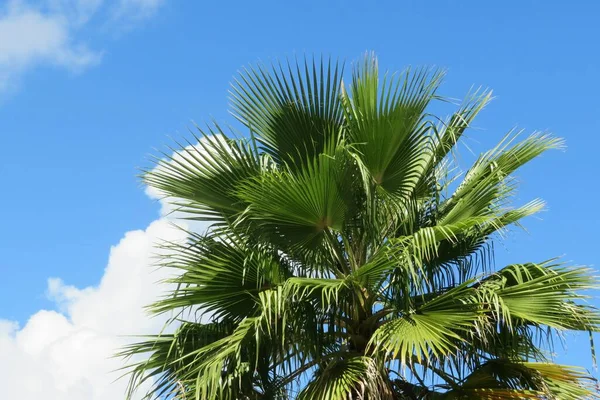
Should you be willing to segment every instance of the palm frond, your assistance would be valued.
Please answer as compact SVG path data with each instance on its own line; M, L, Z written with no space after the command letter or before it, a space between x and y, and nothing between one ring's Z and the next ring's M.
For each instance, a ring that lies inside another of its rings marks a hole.
M500 399L524 399L522 398L562 400L596 399L598 395L594 388L594 380L578 368L550 363L516 362L504 359L499 359L490 361L471 373L462 384L460 388L448 393L449 397L460 394L469 398Z
M336 144L340 136L342 123L342 110L339 94L343 66L329 60L322 59L317 63L313 58L313 62L278 64L269 68L262 65L244 69L233 86L231 93L234 112L238 118L255 136L263 151L270 155L278 162L296 168L318 155L327 147Z
M335 251L339 251L337 243L332 235L343 230L349 213L352 208L352 200L347 194L348 190L344 185L349 181L344 167L346 159L343 149L336 149L331 155L323 154L308 163L305 168L296 173L283 169L266 172L260 176L248 181L240 188L239 195L248 205L244 218L251 220L260 228L257 234L265 236L265 239L279 244L280 248L291 256L299 249L330 248L340 263L337 268L343 271L346 267L345 263Z
M481 312L476 306L468 301L469 294L472 290L468 285L464 284L435 297L416 308L398 318L389 320L373 333L368 346L375 352L383 352L393 359L397 359L404 365L411 365L414 357L418 363L427 366L431 364L437 364L440 359L457 351L461 341L465 341L468 337L465 333L474 327Z
M340 400L363 399L378 399L383 400L392 399L391 390L382 376L380 369L372 359L368 357L353 357L347 359L330 362L320 371L316 374L315 379L308 383L302 392L299 393L298 400Z
M150 306L153 313L162 313L188 308L199 308L216 319L230 319L237 320L254 315L260 311L258 300L260 292L284 281L291 273L281 258L269 250L249 243L236 237L231 236L220 240L210 237L205 238L195 237L186 244L175 243L170 246L173 252L166 261L165 266L181 271L179 276L167 280L168 283L177 285L175 290Z
M398 77L384 77L380 83L377 59L373 56L367 55L362 63L355 69L349 91L342 94L349 141L354 143L358 154L373 180L378 186L403 198L409 198L423 173L432 150L430 137L426 134L429 125L424 113L429 103L436 98L435 94L443 75L442 71L423 68L413 71L409 69Z
M569 400L598 397L593 380L584 371L551 363L554 337L567 330L599 332L600 311L587 303L586 291L600 286L591 269L564 265L556 260L511 265L497 270L494 258L494 244L527 217L543 210L544 201L537 199L520 206L513 205L518 169L548 150L562 147L562 140L538 132L520 141L512 131L494 149L479 156L461 180L455 151L478 114L491 100L491 90L476 91L445 121L431 113L444 72L436 69L408 69L399 75L380 74L376 58L370 54L357 65L346 86L342 81L342 66L326 59L245 68L231 90L235 116L248 128L250 139L231 139L216 125L200 132L197 143L181 145L144 175L144 180L190 218L211 221L211 228L203 234L189 232L187 243L167 243L161 265L175 271L170 292L148 308L155 313L176 313L180 326L174 333L145 337L119 354L131 360L129 398L141 387L153 386L146 399L225 400L351 400L530 399Z
M235 194L237 186L243 181L259 174L261 170L261 162L248 144L240 140L229 140L219 127L215 126L206 132L201 131L196 144L183 146L172 155L165 155L165 159L158 159L156 168L146 171L143 177L145 183L161 192L176 208L188 214L193 219L221 222L232 219L246 208Z
M510 144L516 139L516 135L510 133L497 147L480 157L466 174L462 182L451 197L441 206L439 223L451 223L458 220L475 216L488 215L497 211L513 192L515 182L509 178L511 174L526 163L548 150L563 147L563 141L548 135L534 134L509 148Z
M436 125L432 125L433 135L433 149L430 153L424 173L422 175L417 191L419 196L427 196L441 189L435 186L440 184L439 177L436 170L446 168L444 162L458 143L461 138L479 113L492 99L492 94L491 90L478 90L469 95L458 111L455 112L448 120Z
M594 307L576 302L585 298L580 291L597 288L598 281L591 275L587 269L567 267L551 260L546 262L538 264L533 263L508 266L486 280L479 286L477 295L480 302L489 305L497 320L502 321L510 326L516 322L546 326L563 330L571 329L587 331L597 331L600 326L600 315L598 310Z

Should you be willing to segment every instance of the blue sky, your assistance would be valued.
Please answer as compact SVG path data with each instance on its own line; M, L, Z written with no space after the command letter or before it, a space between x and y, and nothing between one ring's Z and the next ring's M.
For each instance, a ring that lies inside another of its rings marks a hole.
M147 155L184 135L192 121L201 122L211 118L224 122L234 122L228 114L227 89L240 67L256 61L296 55L325 54L351 62L370 49L378 54L381 67L396 71L408 65L438 65L449 69L442 95L462 98L474 84L493 88L496 99L479 117L467 143L476 152L486 150L513 127L550 131L567 139L568 151L547 154L517 174L522 183L517 202L542 196L550 210L526 222L529 233L517 232L497 248L497 264L519 261L538 261L561 255L577 264L597 265L598 239L594 232L599 220L590 201L598 196L600 109L600 55L597 51L600 6L597 2L527 1L484 2L478 1L327 1L181 2L162 0L25 0L0 3L0 134L3 146L0 168L2 224L0 231L0 320L12 321L6 330L14 339L41 310L51 310L72 324L81 295L94 292L105 275L110 250L130 231L148 233L147 226L160 218L158 202L149 198L136 177L138 167L150 165ZM586 336L570 341L568 361L590 366ZM88 398L104 399L107 393L88 387L86 392L68 391L66 383L56 389L56 399L69 399L76 393L94 393ZM28 357L36 357L39 352L26 351Z

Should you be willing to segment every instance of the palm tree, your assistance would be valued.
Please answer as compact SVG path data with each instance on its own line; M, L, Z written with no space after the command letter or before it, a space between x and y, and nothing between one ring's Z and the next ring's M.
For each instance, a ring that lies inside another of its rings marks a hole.
M476 91L445 121L430 113L431 103L443 100L437 93L444 73L434 69L417 69L380 77L376 59L370 55L353 70L349 85L343 84L341 64L323 60L245 69L232 87L233 112L250 133L250 138L231 138L216 124L198 132L197 144L186 146L144 174L145 182L164 193L180 209L193 219L212 222L207 233L190 233L187 243L168 243L164 265L178 270L174 291L151 306L153 313L175 312L175 334L159 334L127 348L120 354L144 358L130 366L130 397L143 383L154 382L148 398L207 399L294 399L313 400L360 399L596 399L595 380L580 368L555 364L551 355L553 340L565 330L598 332L600 313L582 301L581 291L598 287L589 269L569 266L556 259L495 267L492 244L524 218L541 211L545 204L537 199L519 207L510 206L516 186L512 173L547 150L562 147L562 140L538 133L517 141L517 133L510 132L497 147L479 156L463 176L454 157L458 141L491 97L491 91Z

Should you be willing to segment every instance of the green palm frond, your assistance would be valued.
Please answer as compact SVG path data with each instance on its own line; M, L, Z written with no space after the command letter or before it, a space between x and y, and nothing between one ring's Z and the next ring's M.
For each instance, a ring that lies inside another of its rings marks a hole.
M478 295L482 303L488 304L498 320L504 321L510 326L515 321L561 329L590 330L597 331L600 326L600 313L595 307L575 302L585 298L580 292L597 287L596 279L589 274L590 271L584 268L570 268L550 261L539 264L530 263L508 266L484 281L478 289Z
M308 163L302 171L294 172L284 169L268 172L246 182L239 192L240 198L249 205L245 213L245 218L253 220L259 227L260 233L267 234L268 239L280 241L286 250L292 248L312 247L321 245L333 231L338 232L343 229L348 213L351 208L350 200L346 195L347 176L344 171L345 159L344 153L338 149L331 155L323 154Z
M439 174L447 169L446 161L454 148L480 111L489 103L492 98L492 92L488 90L478 90L468 96L464 103L448 120L437 124L432 124L432 150L428 155L426 166L424 172L421 177L417 191L417 197L423 197L430 196L441 189L440 185L448 185Z
M502 399L520 399L524 398L539 399L564 400L594 399L599 397L594 388L594 380L588 378L587 374L579 368L550 363L516 362L504 359L499 359L488 362L472 372L459 387L448 393L447 398L457 398L451 396L460 394L467 398Z
M451 197L441 207L440 223L451 223L460 219L483 215L488 215L496 212L498 206L502 206L513 191L514 181L509 178L511 174L531 160L550 149L563 148L563 141L548 135L534 134L510 147L518 135L508 134L497 147L480 157L466 174L464 179Z
M287 293L287 298L306 299L306 298L317 299L325 307L340 303L340 298L350 291L353 283L350 279L329 279L307 278L294 277L287 280L285 284L285 288Z
M569 400L598 398L594 380L583 370L552 363L553 339L567 331L599 332L600 311L586 302L586 291L600 288L592 269L565 265L555 259L540 263L519 263L496 269L493 246L526 218L543 210L544 202L538 199L514 206L518 169L549 150L563 147L562 140L538 132L522 139L512 131L493 149L479 156L463 176L458 166L457 149L481 110L491 101L491 90L476 91L445 120L433 114L444 72L433 68L409 69L400 74L380 74L376 57L367 55L343 84L343 65L324 59L244 69L231 92L234 114L248 129L249 139L232 139L217 125L206 130L144 174L144 180L190 218L211 221L211 228L205 233L188 232L187 243L166 243L161 264L174 272L170 292L148 308L155 313L175 313L175 333L144 337L119 354L130 359L129 400L143 387L152 386L146 399L225 400L356 400L526 399Z
M254 134L262 149L280 163L284 163L293 168L298 167L321 153L326 148L337 143L341 133L342 111L339 95L341 81L342 69L337 63L322 59L318 64L314 59L311 64L307 61L302 64L273 65L271 69L262 65L243 70L231 90L233 109L238 118Z
M471 234L481 239L481 231L491 224L495 223L494 218L484 217L475 217L461 220L458 224L451 225L439 225L428 227L423 227L409 236L390 238L386 244L372 257L370 261L354 272L353 276L364 285L371 286L376 290L380 285L389 281L393 276L405 283L411 281L411 288L415 286L434 288L449 282L456 271L452 270L433 268L447 253L440 253L440 250L447 250L446 244L458 244ZM481 245L481 241L477 245Z
M164 265L182 271L179 275L166 281L177 285L177 289L171 294L153 304L150 309L155 313L162 313L201 305L202 310L216 319L231 319L236 320L259 313L258 296L260 292L284 281L291 273L276 254L269 250L252 244L235 237L228 237L220 240L210 237L197 238L187 244L172 244L169 249L176 252L169 256Z
M308 383L306 387L298 396L298 400L344 400L372 398L373 397L380 399L393 399L391 391L381 373L380 369L371 357L353 357L344 360L334 361L328 364L320 371L316 374L315 379Z
M470 128L472 123L481 110L492 100L492 90L478 90L467 96L465 102L461 105L460 109L453 114L448 121L441 124L441 129L436 130L435 138L434 155L432 164L441 162L454 148L468 128Z
M182 389L181 382L186 379L186 375L195 366L196 362L189 362L189 354L195 352L198 348L202 348L223 339L233 332L234 326L230 323L215 322L207 324L183 323L174 334L164 334L148 337L146 341L133 344L125 347L119 355L128 358L150 354L145 361L139 361L132 365L131 378L129 390L131 396L135 388L145 382L154 380L153 393L148 394L148 398L157 398L164 395L178 393Z
M437 364L440 359L457 351L461 342L467 340L466 332L473 328L481 313L476 304L469 301L469 295L473 289L467 284L463 284L431 299L418 307L405 313L401 317L389 320L374 332L368 345L375 352L383 352L393 359L397 359L404 365L410 365L415 358L419 364L429 365L433 363Z
M172 200L172 204L178 209L188 213L191 218L219 222L225 219L231 219L244 210L245 206L235 194L237 186L248 178L259 175L261 168L261 162L248 143L240 140L229 140L219 126L214 128L209 128L208 132L200 131L200 137L196 136L197 144L186 146L174 156L165 155L166 158L157 162L157 167L144 173L143 179L145 183L157 189L166 197Z
M431 151L430 138L426 133L428 124L424 114L428 105L435 96L436 91L440 84L443 73L437 70L418 69L413 72L409 69L398 77L386 77L380 82L376 57L367 56L354 72L352 82L348 93L344 92L343 98L346 120L348 124L348 138L355 146L363 162L374 181L388 192L408 197L416 186L425 167L428 156Z

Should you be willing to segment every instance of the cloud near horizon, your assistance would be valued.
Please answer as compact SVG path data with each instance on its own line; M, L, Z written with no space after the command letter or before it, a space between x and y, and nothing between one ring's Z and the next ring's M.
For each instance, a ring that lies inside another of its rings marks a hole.
M121 373L113 372L124 365L124 360L110 357L121 347L128 342L124 335L159 333L168 317L149 317L143 308L162 294L164 287L156 283L166 277L166 270L153 268L155 252L154 244L160 240L184 240L184 232L174 227L166 218L160 218L149 225L146 229L127 232L118 244L111 248L109 261L101 281L97 286L82 289L66 285L60 278L49 278L48 283L48 295L56 304L59 311L41 310L31 316L23 327L12 321L0 320L0 358L4 361L0 367L0 399L36 400L42 398L49 400L108 400L124 398L126 379L115 381Z
M169 316L150 317L143 308L162 294L169 287L157 283L169 276L169 271L163 268L156 268L156 257L160 251L154 246L161 241L183 241L186 237L185 232L174 225L169 207L162 204L161 216L143 230L137 230L126 232L119 243L110 249L109 260L99 284L85 288L79 288L66 284L59 278L48 278L47 296L56 304L56 310L40 310L31 316L24 326L20 327L17 322L0 319L0 359L4 360L0 367L0 399L39 400L112 400L124 398L127 383L126 379L115 380L122 374L115 371L124 365L124 360L112 357L123 345L135 339L123 336L135 334L155 334L161 331ZM206 229L206 225L196 221L193 229ZM150 198L157 198L158 194L148 190ZM143 391L139 391L138 399L142 398Z

